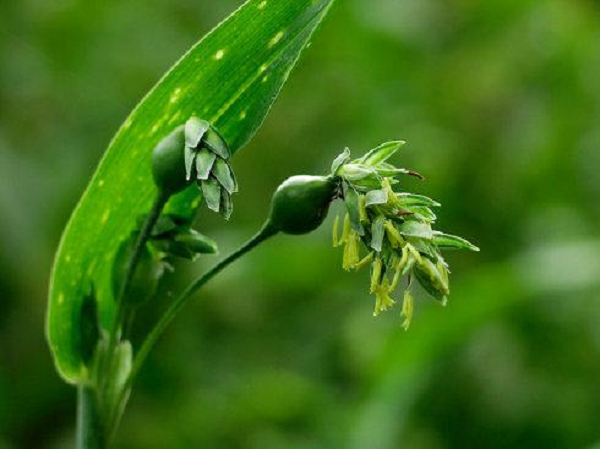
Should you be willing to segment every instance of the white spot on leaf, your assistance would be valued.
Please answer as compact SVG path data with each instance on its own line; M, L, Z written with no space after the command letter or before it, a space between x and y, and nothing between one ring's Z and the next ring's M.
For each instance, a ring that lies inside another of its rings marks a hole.
M274 46L281 41L285 34L284 30L280 31L270 40L269 44L269 48L273 47Z
M266 8L268 2L266 1L268 0L264 0L256 7L260 10L262 10Z
M225 50L223 49L221 49L217 51L214 57L216 60L220 60L224 57L225 53Z
M181 88L177 87L179 88L176 88L170 98L170 102L172 103L176 103L179 100L181 92Z
M106 209L101 218L102 223L105 224L108 220L110 216L110 209Z

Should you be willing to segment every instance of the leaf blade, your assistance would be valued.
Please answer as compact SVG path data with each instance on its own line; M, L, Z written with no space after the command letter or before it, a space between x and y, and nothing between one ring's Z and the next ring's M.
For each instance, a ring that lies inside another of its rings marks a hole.
M292 0L284 2L270 2L263 8L263 0L249 0L184 55L136 107L117 132L90 183L76 207L62 236L51 276L46 326L46 333L58 372L68 382L75 383L86 379L87 373L76 344L78 331L74 311L79 309L82 299L78 286L91 281L97 286L99 317L102 327L110 328L114 312L110 281L111 264L117 250L116 243L134 230L138 216L149 212L155 192L150 169L150 154L155 145L165 136L192 116L208 121L217 128L234 153L247 143L260 126L313 33L335 0ZM200 203L197 189L193 186L170 201L166 211L188 217Z

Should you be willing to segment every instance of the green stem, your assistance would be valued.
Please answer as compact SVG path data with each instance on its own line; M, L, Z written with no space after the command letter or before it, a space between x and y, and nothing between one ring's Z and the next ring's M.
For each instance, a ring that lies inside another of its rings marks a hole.
M263 226L260 231L239 248L217 264L202 276L191 283L170 306L150 333L142 345L136 357L129 377L126 383L126 388L130 386L143 364L149 353L165 330L179 312L193 295L195 293L211 279L234 261L246 254L264 241L278 233L268 220Z
M127 263L125 274L116 298L115 298L117 305L114 319L109 336L106 355L102 358L101 365L98 370L99 374L98 390L103 401L102 408L103 414L105 421L106 431L112 434L112 430L111 423L115 421L115 417L111 416L114 412L114 407L105 403L105 399L112 397L114 392L110 391L113 384L112 380L115 361L115 352L118 344L121 338L121 330L125 316L126 309L125 302L125 296L135 274L135 271L145 246L162 211L170 196L159 190L150 212L146 218L136 240L130 257ZM117 395L121 396L120 391Z
M76 440L76 449L102 449L106 448L106 443L104 430L102 426L95 390L87 386L79 385L77 391L77 417Z
M125 275L116 299L117 309L109 341L109 355L114 351L118 333L125 310L124 303L124 298L127 291L135 274L135 270L142 254L144 246L149 238L156 223L169 197L160 191L159 192L149 214L146 219L139 234L126 268Z

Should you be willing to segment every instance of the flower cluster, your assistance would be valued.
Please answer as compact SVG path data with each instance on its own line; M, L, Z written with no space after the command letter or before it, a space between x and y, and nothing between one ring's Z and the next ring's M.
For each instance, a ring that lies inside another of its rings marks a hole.
M237 192L238 188L233 172L227 161L231 155L227 143L207 121L192 117L185 123L185 150L184 154L186 178L188 182L195 178L198 187L201 191L208 207L215 212L219 212L228 220L233 210L233 206L230 198L231 194Z
M347 210L340 239L339 232L339 216L334 221L334 246L343 246L343 268L349 271L371 265L371 275L370 292L376 296L374 316L396 304L391 296L399 286L403 278L407 277L401 312L404 328L408 330L413 312L413 297L410 290L413 276L431 296L445 304L449 293L449 269L440 252L441 248L454 248L475 251L480 250L464 239L432 230L436 217L432 209L441 205L430 198L400 191L398 178L403 175L421 177L418 173L391 165L385 162L405 144L401 141L392 141L375 148L359 159L351 160L348 148L332 164L332 175L341 181L341 194Z

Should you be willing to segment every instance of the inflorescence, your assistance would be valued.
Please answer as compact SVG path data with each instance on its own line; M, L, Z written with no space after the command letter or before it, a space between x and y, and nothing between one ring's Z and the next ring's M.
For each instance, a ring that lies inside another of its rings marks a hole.
M464 239L432 230L436 217L432 209L441 205L437 202L425 196L401 192L399 177L407 175L423 178L417 173L403 168L399 168L385 162L405 144L401 141L392 141L384 144L372 150L360 159L351 160L348 148L334 160L331 171L332 176L340 180L340 193L347 210L343 224L341 238L339 234L340 221L339 216L334 220L333 241L334 247L343 246L343 269L353 272L369 265L371 269L370 293L376 296L374 316L396 304L391 295L398 289L402 281L406 277L401 313L404 329L408 329L412 318L414 301L411 289L413 277L433 297L445 305L449 294L449 269L439 250L449 248L479 251L479 249Z

